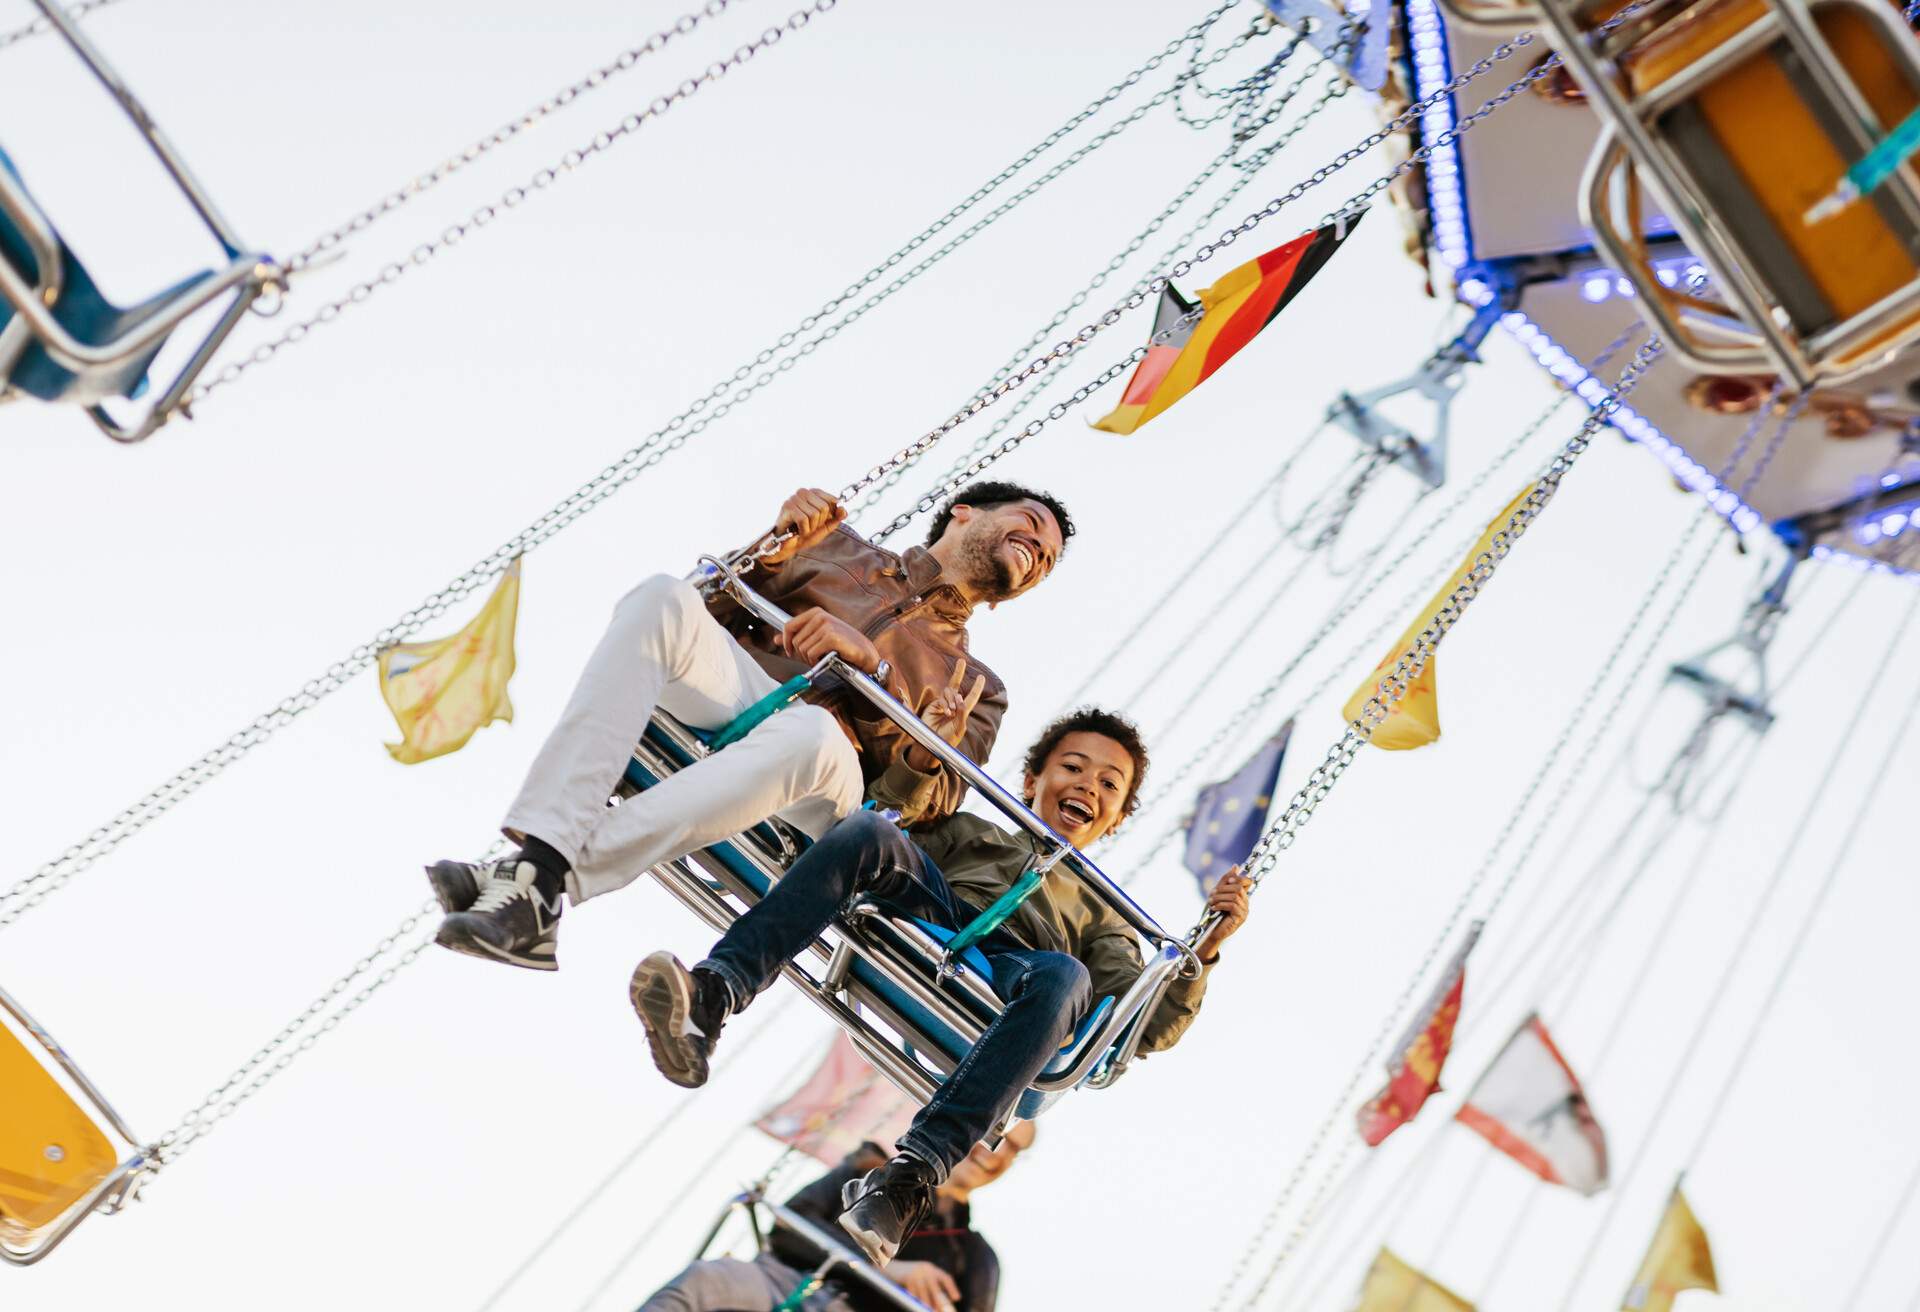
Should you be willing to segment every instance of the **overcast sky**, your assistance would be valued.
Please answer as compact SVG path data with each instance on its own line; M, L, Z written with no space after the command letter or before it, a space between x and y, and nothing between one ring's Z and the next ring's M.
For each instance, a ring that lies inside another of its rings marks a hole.
M23 403L0 412L8 639L0 648L10 883L277 702L642 439L1161 47L1199 6L978 4L939 8L850 0L256 371L141 448L116 448L75 413ZM1551 912L1567 897L1597 916L1661 827L1622 828L1698 705L1646 678L1590 755L1585 724L1535 801L1504 853L1553 820L1475 954L1447 1088L1308 1232L1260 1307L1344 1308L1381 1239L1485 1308L1555 1308L1603 1216L1621 1199L1570 1307L1617 1307L1677 1169L1699 1150L1686 1187L1716 1249L1728 1310L1822 1312L1845 1304L1916 1167L1908 930L1920 909L1901 809L1920 769L1892 740L1916 678L1907 643L1883 688L1869 682L1914 595L1906 582L1808 569L1776 645L1777 727L1756 745L1723 728L1708 758L1716 789L1757 745L1723 815L1679 818L1604 936ZM513 725L490 728L454 758L402 768L380 748L394 732L369 676L358 678L6 933L3 984L57 1033L142 1135L158 1136L420 902L422 863L481 851L615 599L638 579L751 537L795 485L836 487L943 420L1224 146L1230 123L1191 131L1160 107L526 561ZM1036 1150L975 1211L1004 1258L1003 1309L1207 1306L1244 1253L1264 1272L1351 1126L1339 1095L1696 511L1653 458L1603 435L1441 655L1442 743L1414 754L1363 753L1269 880L1184 1044L1045 1117ZM705 936L651 883L567 914L558 975L508 971L430 950L115 1218L95 1218L42 1267L1 1276L8 1308L474 1308L611 1166L689 1097L656 1076L624 994L633 961L658 946L697 955ZM1355 577L1302 559L1277 528L1349 466L1351 439L1324 434L1134 644L1112 645L1309 434L1333 394L1408 372L1460 317L1428 297L1383 207L1271 330L1201 390L1129 439L1088 431L1091 407L1055 423L1003 467L1068 498L1083 532L1046 589L974 621L974 647L1012 688L999 769L1096 666L1094 694L1141 719L1166 778L1297 651ZM287 253L673 19L673 6L600 3L328 6L130 0L87 21L248 238ZM720 1055L740 1054L499 1304L627 1309L680 1265L727 1195L776 1153L746 1126L826 1044L828 1025L796 1002L749 1044L778 992L729 1027ZM7 149L108 290L137 299L205 258L205 246L94 88L47 38L0 49L0 117ZM246 341L265 340L791 10L751 0L369 230ZM1592 1200L1547 1191L1445 1118L1519 1017L1536 1004L1589 1093L1625 1184ZM1416 593L1578 424L1570 406L1300 667L1235 753L1327 680L1299 717L1285 793L1340 733L1339 709ZM1412 476L1388 469L1368 491L1329 568L1412 539L1553 397L1522 351L1497 336L1454 410L1451 487L1416 505ZM1652 674L1730 634L1765 563L1716 526L1669 575L1699 579L1647 664ZM1225 213L1245 214L1371 130L1375 113L1358 95L1334 103ZM1871 784L1890 769L1754 1056L1724 1102L1725 1075ZM1388 166L1376 151L1191 278L1187 291L1299 231ZM1903 1217L1853 1307L1902 1308L1920 1282L1920 1215ZM1785 854L1781 887L1675 1093L1665 1092L1753 906ZM1170 926L1198 911L1192 883L1168 852L1134 886ZM902 481L885 510L903 508L986 429L962 426ZM1227 182L1221 174L1072 323L1106 306ZM1121 875L1187 800L1179 791L1100 857ZM1145 338L1142 309L1067 371L1082 380ZM1273 1231L1255 1231L1332 1111L1335 1125ZM1054 159L1167 84L1169 65L1039 163ZM1512 867L1499 859L1466 906L1478 915Z

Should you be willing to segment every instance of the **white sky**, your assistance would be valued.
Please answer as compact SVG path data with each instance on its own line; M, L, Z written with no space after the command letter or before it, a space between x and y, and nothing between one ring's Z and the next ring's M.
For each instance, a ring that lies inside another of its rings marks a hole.
M0 786L17 878L296 687L570 490L1051 129L1172 34L1181 16L1160 5L919 7L844 0L834 13L686 104L138 449L115 448L74 413L21 405L4 411L8 628ZM7 933L3 983L61 1037L142 1134L161 1133L421 899L420 864L481 849L613 600L637 578L747 538L797 483L835 486L941 420L1218 149L1158 112L526 562L513 726L489 729L457 757L403 769L379 748L392 726L364 676ZM1654 461L1607 434L1446 647L1443 743L1411 756L1362 755L1262 893L1189 1040L1101 1095L1077 1095L1045 1118L1039 1149L976 1209L1005 1262L1004 1309L1208 1305L1691 514ZM93 1219L43 1267L1 1275L8 1309L474 1307L613 1162L685 1097L653 1072L623 988L638 955L705 946L691 920L646 882L566 917L562 972L543 978L430 952L115 1219ZM1902 582L1842 574L1809 572L1775 670L1813 653L1779 698L1780 719L1718 831L1686 821L1604 942L1576 999L1558 989L1543 1012L1610 1135L1617 1170L1646 1153L1572 1308L1616 1307L1663 1200L1890 738L1914 677L1905 658L1840 761L1754 946L1676 1097L1661 1092L1911 593ZM89 21L244 234L288 251L670 19L673 7L602 4L421 6L254 7L142 0ZM975 622L976 649L1013 687L1002 765L1313 423L1333 392L1401 374L1449 330L1385 212L1372 217L1310 292L1234 365L1135 438L1109 438L1069 416L1004 466L1071 499L1084 534L1046 590ZM1903 1023L1908 930L1920 908L1899 809L1920 768L1902 755L1763 1040L1688 1181L1734 1310L1833 1309L1844 1302L1920 1155L1904 1093L1920 1075ZM1398 1251L1487 1308L1553 1308L1610 1199L1547 1195L1486 1295L1530 1178L1445 1122L1449 1094L1380 1150L1363 1188L1288 1266L1264 1306L1342 1308L1383 1231ZM775 1151L742 1126L828 1038L824 1020L789 1009L528 1275L502 1307L575 1307L646 1226L659 1232L593 1307L628 1308L679 1265L724 1198ZM0 52L5 145L109 289L140 295L202 250L97 96L46 39ZM1116 701L1179 655L1136 705L1167 773L1295 651L1348 581L1313 572L1228 650L1298 555L1279 551L1227 617L1206 623L1228 581L1274 546L1276 515L1266 507L1239 527L1227 554L1095 688ZM1633 788L1686 728L1689 700L1645 686L1595 758L1476 955L1448 1088L1462 1091L1540 991L1536 978L1490 997L1567 888L1611 897ZM364 236L287 309L304 314L711 57L693 41L656 58ZM1378 653L1340 665L1357 640L1481 524L1573 423L1563 419L1308 665L1282 704L1336 670L1332 691L1302 714L1286 791L1339 733L1338 706ZM1463 484L1551 395L1511 343L1497 339L1454 413L1456 481ZM1722 536L1653 669L1729 632L1758 569ZM1373 125L1359 97L1336 105L1228 213L1282 191ZM1920 1282L1920 1215L1906 1215L1856 1307L1899 1308ZM1278 245L1385 167L1370 156L1239 249ZM1192 882L1166 859L1136 889L1169 924L1194 913ZM1363 505L1348 552L1393 526L1413 488L1396 472ZM1698 876L1600 1067L1595 1065L1672 893ZM1289 487L1295 508L1348 454L1326 437ZM1126 352L1147 330L1143 312L1100 340L1074 378ZM754 2L717 25L727 46L786 9ZM1644 710L1632 771L1610 766ZM1166 721L1222 655L1192 713Z

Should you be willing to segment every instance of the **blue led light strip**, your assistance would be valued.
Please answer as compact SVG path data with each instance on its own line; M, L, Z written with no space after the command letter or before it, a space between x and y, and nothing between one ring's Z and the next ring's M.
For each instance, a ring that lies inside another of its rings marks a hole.
M1742 534L1765 525L1765 518L1632 406L1621 402L1611 422L1624 435L1658 455L1681 484L1703 497ZM1427 174L1432 237L1437 262L1457 275L1472 259L1471 231L1457 145L1448 141L1433 148ZM1417 99L1425 99L1441 89L1452 77L1444 24L1434 0L1407 0L1406 15ZM1607 395L1607 387L1522 311L1502 315L1502 326L1531 351L1538 362L1594 409ZM1457 121L1453 98L1448 96L1426 111L1422 123L1424 141L1435 141ZM1492 300L1495 291L1481 280L1470 276L1457 282L1456 295L1465 303L1478 309Z

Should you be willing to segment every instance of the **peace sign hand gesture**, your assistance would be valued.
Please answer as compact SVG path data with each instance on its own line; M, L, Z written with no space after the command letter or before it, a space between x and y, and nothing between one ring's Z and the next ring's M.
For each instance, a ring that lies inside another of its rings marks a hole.
M943 687L925 690L915 709L922 721L949 743L958 746L963 742L971 716L984 694L986 683L985 674L976 675L971 684L962 691L967 669L965 659L954 662L949 679ZM912 768L922 773L931 773L939 768L939 762L915 742L906 747L905 759Z

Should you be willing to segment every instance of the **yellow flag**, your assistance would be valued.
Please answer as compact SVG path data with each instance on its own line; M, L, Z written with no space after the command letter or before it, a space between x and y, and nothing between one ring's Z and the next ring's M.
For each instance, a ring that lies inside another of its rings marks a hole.
M1432 622L1473 569L1481 556L1491 550L1493 538L1505 529L1510 517L1534 491L1531 484L1496 515L1460 565L1435 594L1344 706L1341 714L1349 723L1358 719L1367 702L1378 694L1380 681L1412 647L1419 634ZM1428 745L1440 737L1439 710L1437 702L1437 653L1430 655L1420 673L1411 680L1404 695L1370 736L1372 745L1388 750L1408 750Z
M1668 1206L1623 1305L1624 1312L1671 1312L1677 1292L1694 1289L1719 1292L1709 1242L1678 1186L1671 1195Z
M1408 1265L1383 1246L1369 1271L1354 1312L1474 1312L1473 1305Z
M497 720L512 721L512 708L506 691L515 667L514 642L520 579L520 560L515 558L478 614L460 632L438 640L394 645L381 652L378 664L382 695L400 726L403 742L385 745L394 759L403 763L417 763L458 750L481 728Z

